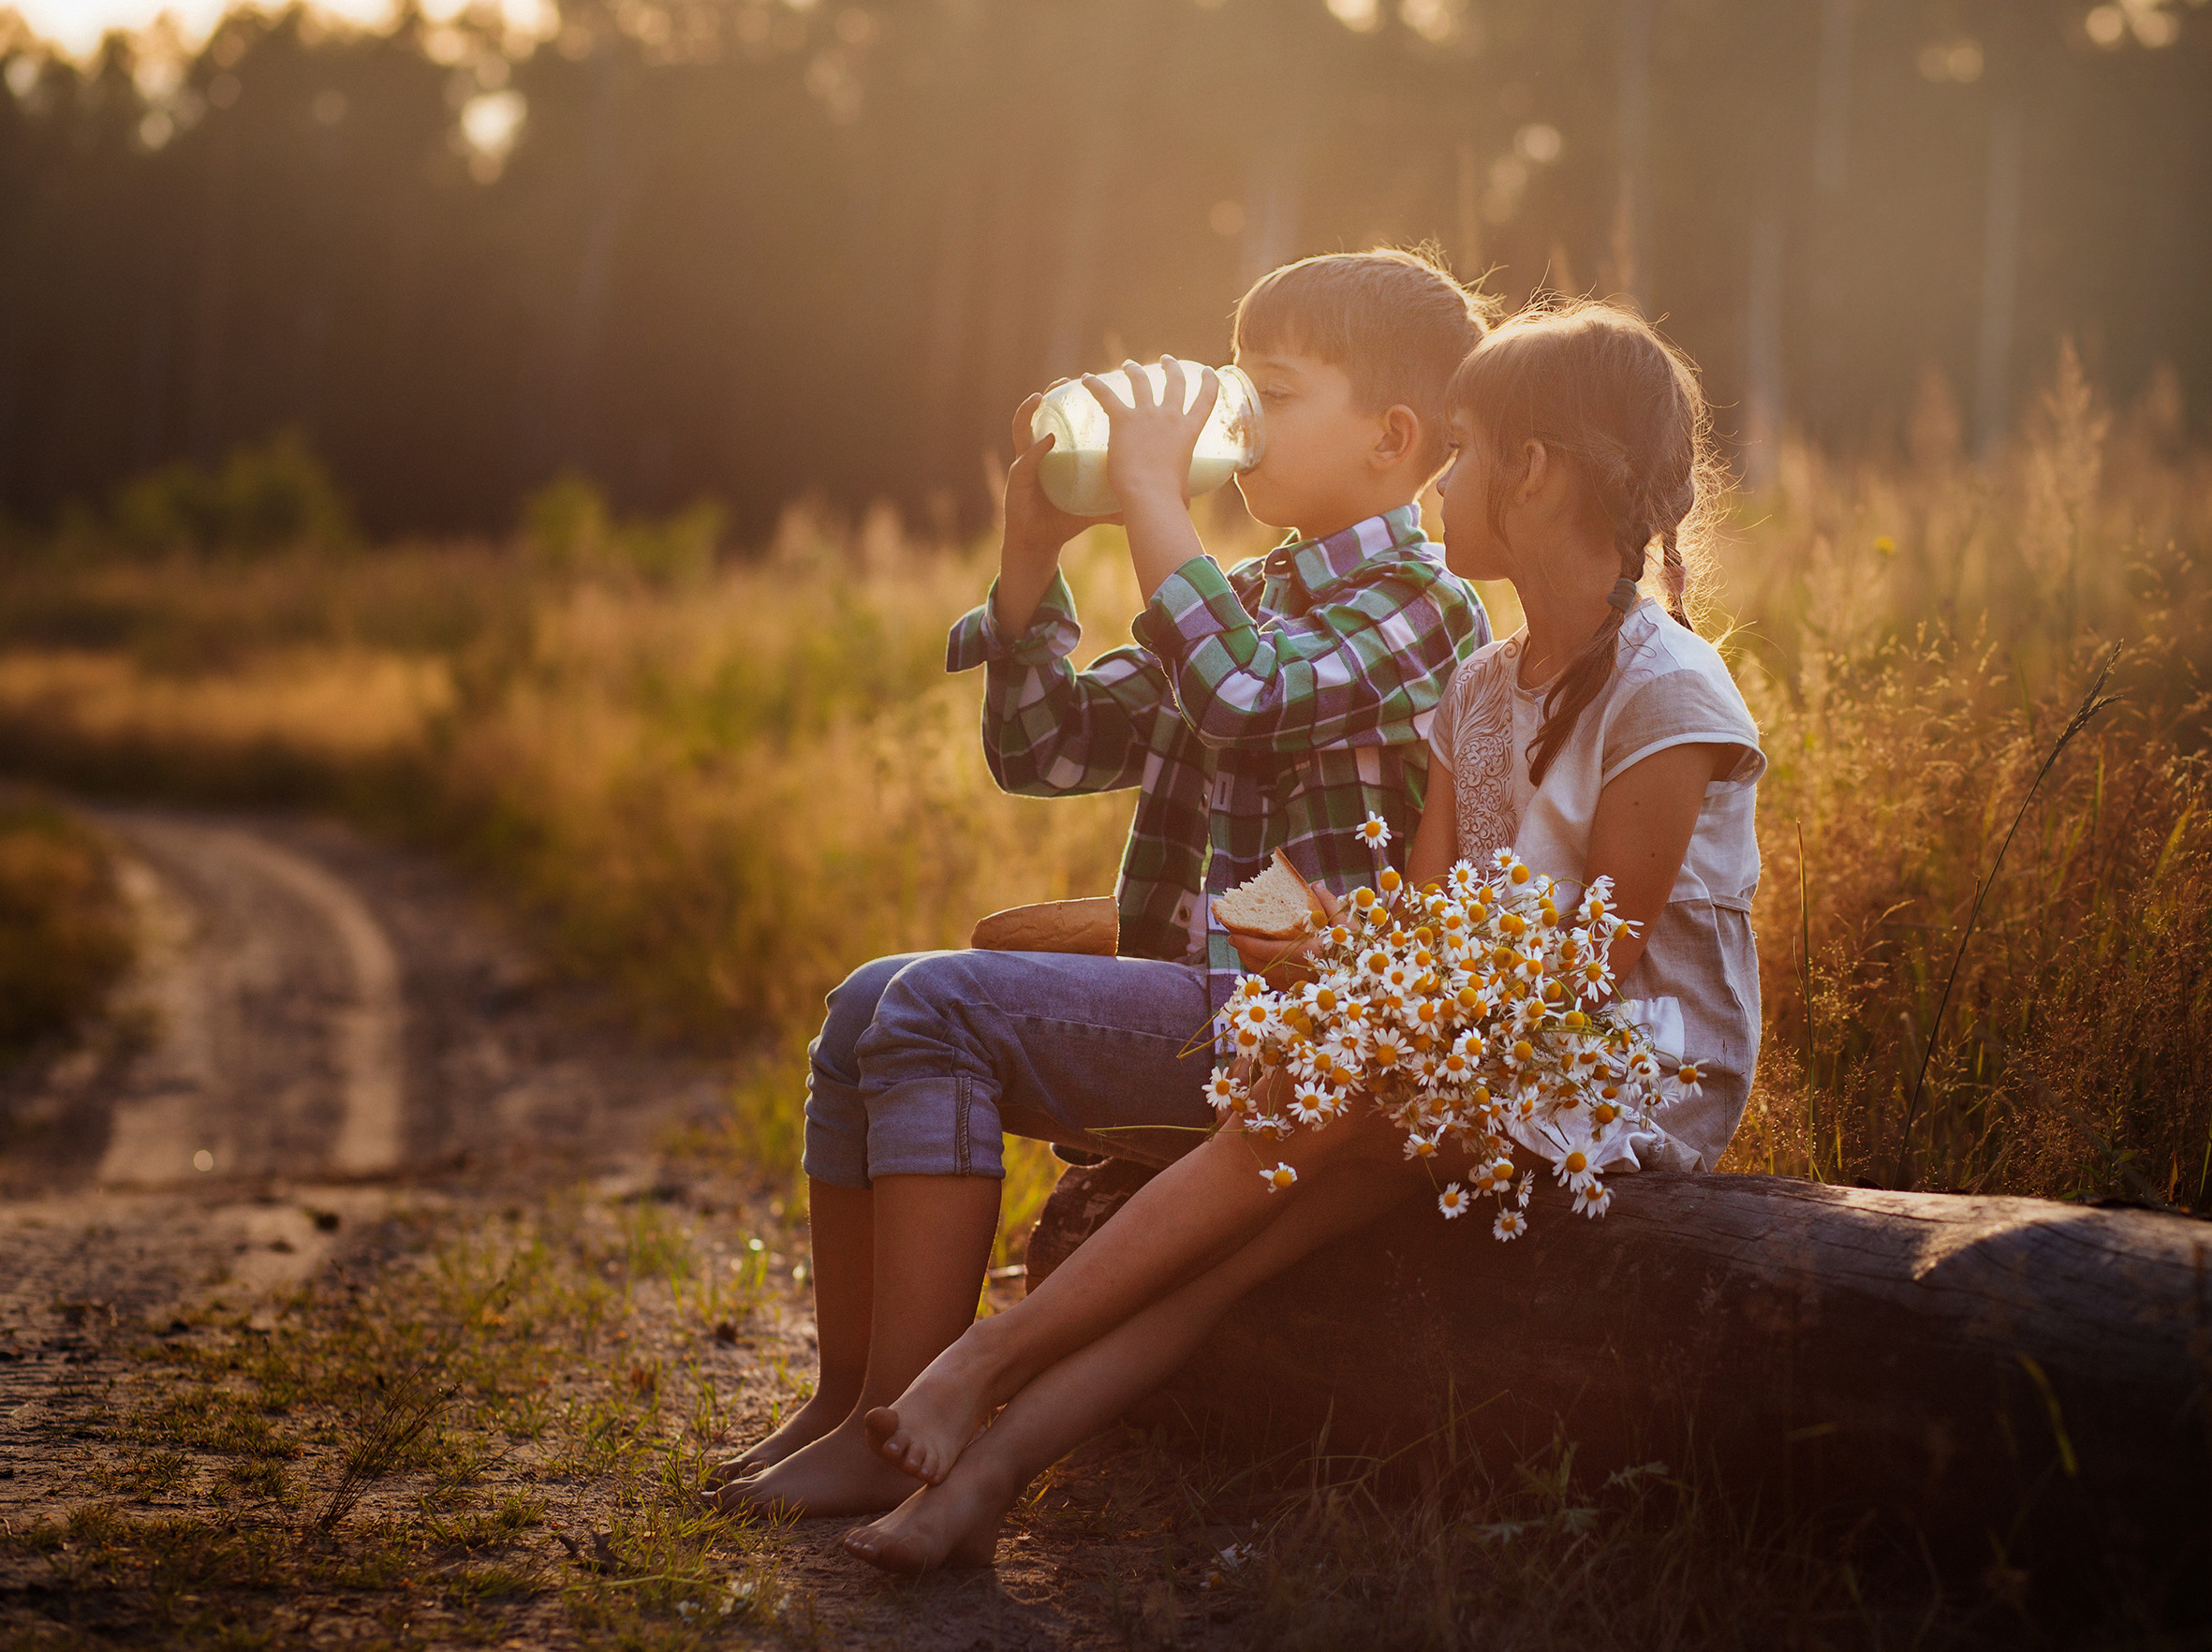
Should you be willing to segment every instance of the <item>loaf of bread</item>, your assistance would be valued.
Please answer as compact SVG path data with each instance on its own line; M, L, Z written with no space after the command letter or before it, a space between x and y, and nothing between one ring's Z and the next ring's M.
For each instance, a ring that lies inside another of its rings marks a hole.
M1325 907L1279 848L1269 865L1258 876L1214 899L1213 913L1226 928L1266 939L1292 940L1310 933L1329 918Z
M1118 946L1118 915L1114 899L1108 895L1022 906L994 913L977 922L969 945L975 949L1114 955Z

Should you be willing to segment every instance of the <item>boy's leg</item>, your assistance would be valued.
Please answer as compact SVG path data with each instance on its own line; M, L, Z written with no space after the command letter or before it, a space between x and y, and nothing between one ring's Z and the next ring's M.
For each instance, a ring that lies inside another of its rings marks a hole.
M1287 1206L1258 1236L1225 1261L1045 1371L1017 1394L961 1457L942 1484L925 1486L888 1516L846 1537L847 1550L889 1570L916 1572L945 1565L989 1564L1003 1515L1036 1475L1127 1411L1183 1365L1222 1314L1242 1295L1332 1239L1361 1228L1404 1201L1419 1184L1397 1166L1354 1162L1322 1173L1305 1198Z
M866 1153L867 1116L855 1049L873 1020L883 991L904 968L931 953L911 953L877 959L859 967L829 995L821 1031L809 1046L804 1157L809 1190L810 1276L817 1321L819 1373L814 1395L767 1437L711 1469L706 1482L711 1488L770 1466L831 1431L853 1410L863 1393L872 1330L875 1264L874 1211Z
M1202 1093L1211 1068L1204 972L1179 965L1066 955L966 951L927 956L900 971L884 990L857 1055L869 1118L866 1160L874 1181L875 1320L862 1409L805 1448L731 1491L737 1497L817 1513L870 1512L896 1505L912 1489L868 1443L863 1413L896 1399L932 1358L971 1323L995 1222L1002 1167L1000 1106L1058 1141L1165 1160L1202 1139L1214 1119Z

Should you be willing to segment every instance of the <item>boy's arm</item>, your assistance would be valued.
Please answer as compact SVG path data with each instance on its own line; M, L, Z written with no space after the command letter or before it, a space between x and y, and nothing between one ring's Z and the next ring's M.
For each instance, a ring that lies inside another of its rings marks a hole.
M1335 587L1304 615L1277 620L1262 632L1224 572L1207 557L1196 557L1168 577L1135 625L1136 636L1161 660L1184 717L1202 741L1217 747L1295 750L1324 746L1410 744L1425 738L1427 723L1462 653L1490 640L1483 612L1454 578L1421 557L1407 555L1381 562Z
M1113 649L1080 672L1068 660L1081 635L1069 589L1056 571L1026 630L1010 639L995 622L1003 582L995 582L992 596L955 624L949 641L948 671L987 668L981 730L988 766L1000 789L1025 796L1067 795L1121 789L1142 783L1156 718L1166 700L1166 680L1157 662L1138 648Z
M1057 566L1062 547L1091 523L1058 509L1043 492L1038 468L1053 439L1030 440L1031 420L1042 396L1031 395L1011 421L1017 459L1007 475L999 575L983 603L953 625L948 646L948 671L987 668L981 732L988 766L1002 789L1025 795L1057 795L1120 789L1141 782L1155 715L1165 699L1164 675L1137 649L1113 650L1079 673L1067 662L1081 636L1071 594Z

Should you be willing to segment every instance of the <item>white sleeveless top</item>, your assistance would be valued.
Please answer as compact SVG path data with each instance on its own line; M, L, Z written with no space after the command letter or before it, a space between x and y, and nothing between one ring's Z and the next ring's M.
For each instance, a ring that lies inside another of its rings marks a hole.
M1477 651L1457 668L1430 730L1432 751L1453 773L1457 811L1455 856L1483 865L1497 848L1509 846L1534 868L1572 883L1582 881L1598 798L1607 784L1647 756L1682 744L1733 745L1745 750L1726 777L1708 784L1690 844L1669 900L1649 931L1644 952L1618 987L1668 1058L1696 1060L1705 1071L1701 1096L1667 1104L1655 1115L1667 1139L1630 1143L1641 1168L1714 1169L1740 1119L1749 1092L1760 1036L1760 990L1750 908L1761 868L1753 818L1756 786L1766 766L1755 723L1718 652L1647 597L1624 617L1613 675L1584 713L1539 787L1529 779L1527 754L1541 720L1543 691L1518 683L1526 630Z

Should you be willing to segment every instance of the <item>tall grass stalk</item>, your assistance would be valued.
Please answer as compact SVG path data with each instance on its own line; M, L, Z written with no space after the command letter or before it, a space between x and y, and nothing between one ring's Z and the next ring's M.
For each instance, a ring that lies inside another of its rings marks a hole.
M2061 730L2030 784L1985 877L1979 884L1938 1000L1905 1113L1895 1180L1900 1186L1909 1187L1908 1170L1913 1124L1943 1025L1944 1014L1985 900L2023 820L2050 772L2072 741L2114 700L2101 695L2120 650L2115 643L2071 719ZM2097 805L2101 812L2102 765L2099 767ZM1811 1040L1811 1016L1806 1017L1808 1059Z

